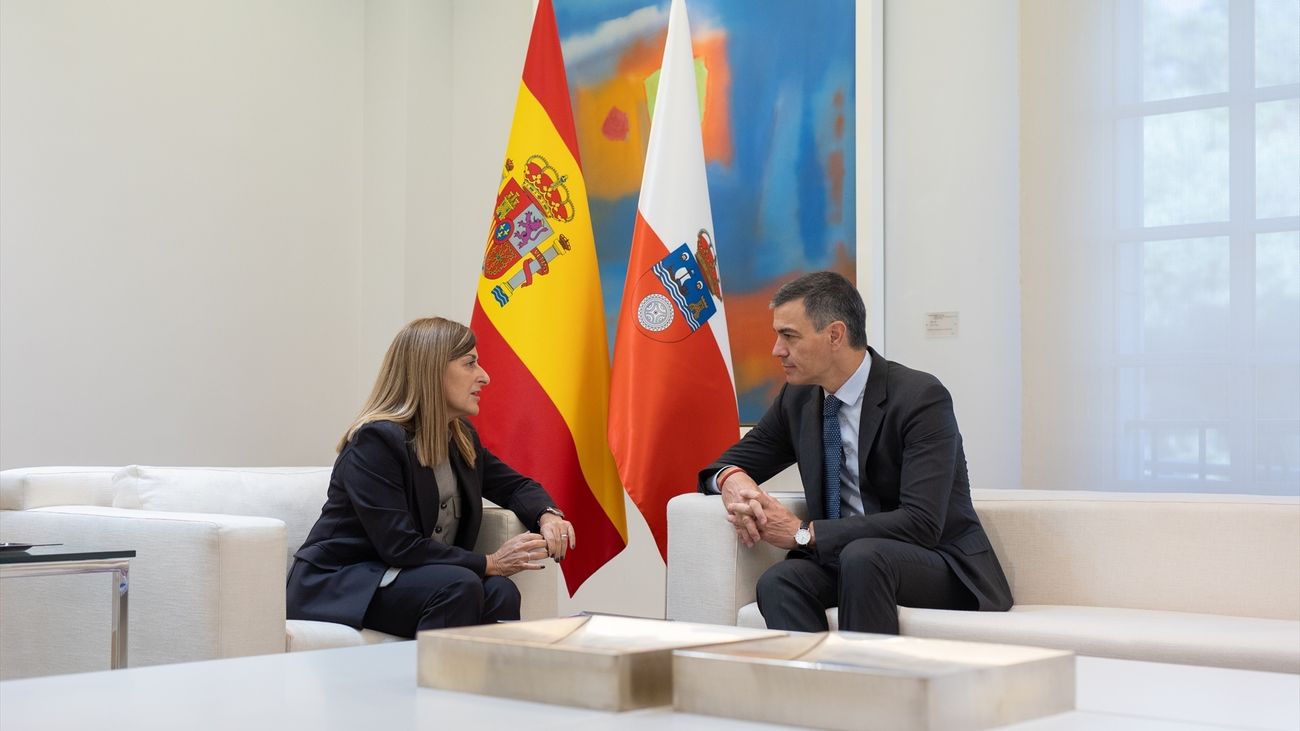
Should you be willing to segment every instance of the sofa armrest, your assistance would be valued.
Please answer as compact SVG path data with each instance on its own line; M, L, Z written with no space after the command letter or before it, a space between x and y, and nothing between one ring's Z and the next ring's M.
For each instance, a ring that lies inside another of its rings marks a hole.
M755 600L755 586L760 575L768 568L784 558L786 552L763 542L748 550L737 540L733 527L726 520L721 497L693 493L676 496L668 503L667 619L717 624L736 625L738 609ZM802 495L777 493L776 497L799 515L806 515L806 508Z
M521 592L521 620L555 618L558 613L558 569L554 561L546 560L542 570L522 571L510 577ZM527 532L526 528L512 511L485 502L481 528L474 550L480 553L489 554L495 551L510 537Z
M33 542L61 542L78 547L132 549L138 553L129 563L129 663L134 666L283 652L285 632L285 531L283 522L269 518L214 514L176 513L90 506L66 506L0 512L0 539ZM11 614L6 619L34 627L38 635L46 613L69 599L33 584L30 590L23 588L27 579L9 579L4 590ZM83 642L60 641L60 647L74 646L91 657L103 654L107 666L107 627L86 627Z

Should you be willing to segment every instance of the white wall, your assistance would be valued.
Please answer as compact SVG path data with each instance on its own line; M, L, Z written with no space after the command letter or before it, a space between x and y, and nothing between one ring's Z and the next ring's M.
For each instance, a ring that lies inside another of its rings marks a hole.
M1115 157L1114 122L1108 114L1114 87L1112 6L1099 4L1024 2L1022 13L1022 180L1024 185L1022 219L1024 335L1023 390L1034 397L1023 404L1023 478L1026 487L1053 489L1102 489L1114 483L1115 463L1098 455L1112 455L1117 381L1109 364L1078 353L1110 353L1116 340L1111 318L1097 316L1115 307L1114 205Z
M256 2L125 0L109 4L62 0L5 0L0 43L0 468L44 464L324 464L332 460L334 443L364 397L392 334L408 319L434 313L467 320L499 159L466 157L454 127L490 158L502 155L525 45L495 43L492 33L527 38L532 0L357 0Z
M459 250L444 232L457 216L452 200L453 94L461 84L453 71L455 3L449 1L373 0L364 3L366 46L364 116L364 224L360 244L363 255L361 271L362 335L358 357L367 390L393 334L410 319L436 314L467 322L467 305L446 296L449 288L442 283L462 273L473 278L462 266L448 266L447 258Z
M974 488L1020 488L1020 384L1018 3L1012 0L955 3L944 0L892 0L885 5L885 357L934 374L951 390ZM926 312L959 312L959 336L949 339L928 339L923 331Z
M222 2L4 0L0 13L0 466L92 463L277 464L326 462L339 430L355 407L357 386L358 281L362 139L363 7L355 2L308 0Z

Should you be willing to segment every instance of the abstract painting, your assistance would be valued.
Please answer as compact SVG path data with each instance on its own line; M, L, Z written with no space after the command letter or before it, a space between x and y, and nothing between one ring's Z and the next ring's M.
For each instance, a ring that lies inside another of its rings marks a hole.
M703 135L718 258L726 301L741 423L756 423L783 382L782 372L770 353L773 340L768 302L779 285L804 272L829 268L855 279L855 10L853 0L687 0L701 94ZM574 109L585 181L588 189L611 344L622 294L648 136L655 82L667 29L669 0L554 0Z

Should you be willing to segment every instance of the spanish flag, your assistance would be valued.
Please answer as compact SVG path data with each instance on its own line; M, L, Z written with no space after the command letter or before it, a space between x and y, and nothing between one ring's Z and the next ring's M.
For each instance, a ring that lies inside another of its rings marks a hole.
M739 438L738 412L705 167L696 77L687 15L683 0L672 0L667 38L654 105L646 159L617 331L611 383L609 441L624 485L646 520L666 561L667 545L666 506L670 497L695 490L698 471Z
M485 446L518 471L540 481L574 525L577 543L561 565L570 594L627 544L624 496L606 440L609 364L598 267L565 70L551 0L540 0L536 12L498 192L487 234L483 266L471 320L481 360L493 380L482 392L481 411L475 422Z

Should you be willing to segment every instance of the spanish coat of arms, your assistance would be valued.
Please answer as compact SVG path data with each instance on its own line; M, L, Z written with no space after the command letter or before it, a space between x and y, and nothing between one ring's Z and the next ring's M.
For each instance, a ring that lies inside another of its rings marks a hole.
M525 161L521 176L514 176L514 161L506 160L506 172L509 177L499 192L484 259L483 272L488 280L504 280L493 287L492 294L500 306L505 306L515 291L532 284L535 277L548 274L553 261L571 248L568 238L562 234L556 236L556 224L572 221L576 213L565 178L543 156L534 154Z

